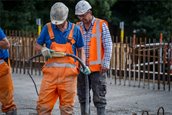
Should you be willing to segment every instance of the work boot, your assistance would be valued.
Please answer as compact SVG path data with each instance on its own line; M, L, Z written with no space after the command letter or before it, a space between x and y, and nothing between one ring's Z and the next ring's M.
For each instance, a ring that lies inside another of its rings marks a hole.
M81 104L80 103L81 115L86 115L85 112L85 103ZM90 108L89 110L89 115L90 115Z
M106 115L106 112L105 107L97 107L97 115Z
M81 115L85 115L85 104L80 104L81 114Z
M15 110L11 110L7 112L6 111L6 115L17 115L17 109L13 109Z

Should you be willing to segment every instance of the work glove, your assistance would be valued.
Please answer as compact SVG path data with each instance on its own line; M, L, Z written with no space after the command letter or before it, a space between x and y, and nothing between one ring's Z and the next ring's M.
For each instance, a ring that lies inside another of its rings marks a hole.
M84 71L82 67L80 69L81 72L86 75L89 75L91 72L88 66L87 65L84 69Z
M52 58L52 53L55 51L47 48L48 47L43 47L41 50L42 55L47 59L50 58Z

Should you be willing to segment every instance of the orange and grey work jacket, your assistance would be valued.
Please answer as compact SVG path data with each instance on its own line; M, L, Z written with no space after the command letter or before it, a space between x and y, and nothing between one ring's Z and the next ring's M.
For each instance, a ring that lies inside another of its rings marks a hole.
M89 58L87 59L87 63L89 67L92 72L99 71L101 70L101 66L102 60L104 56L104 49L102 43L102 27L103 23L107 23L106 24L108 23L104 20L96 18L94 24L93 23L92 34L92 38L91 36L90 40L89 44L88 44L90 48L88 49L90 49L89 52ZM79 22L76 24L80 26L80 29L83 35L83 25L82 27L81 22Z
M72 49L72 45L75 44L75 41L73 37L74 26L75 26L73 23L72 28L69 33L68 38L68 42L65 44L60 44L55 42L54 37L55 39L54 34L52 28L51 23L47 23L48 31L50 38L52 42L52 43L50 47L50 49L51 49L57 52L62 52L70 54L74 54ZM72 68L70 69L74 70L76 71L73 71L75 75L76 74L78 73L77 66L78 65L76 61L73 58L69 57L65 56L67 57L57 57L49 58L45 64L46 67L57 67Z

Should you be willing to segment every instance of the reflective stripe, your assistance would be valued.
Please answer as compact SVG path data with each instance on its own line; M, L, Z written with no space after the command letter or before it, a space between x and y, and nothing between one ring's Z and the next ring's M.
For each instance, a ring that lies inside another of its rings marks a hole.
M73 36L75 24L72 24L72 27L70 32L68 36L69 39L73 39Z
M101 64L101 38L100 25L100 20L96 20L96 34L93 34L92 37L96 37L97 45L97 60L95 61L90 61L90 65Z
M77 67L73 64L65 63L51 63L44 65L47 67L63 67L73 68Z
M4 60L0 60L0 64L4 63Z

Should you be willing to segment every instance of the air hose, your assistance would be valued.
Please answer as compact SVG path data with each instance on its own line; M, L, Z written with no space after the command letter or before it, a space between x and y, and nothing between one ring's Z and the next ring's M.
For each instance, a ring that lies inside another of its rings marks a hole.
M85 115L89 115L90 114L89 110L90 112L89 99L89 86L88 75L85 75L85 83L86 87L85 90L86 94L86 98L85 102L86 100L85 105ZM77 60L81 65L83 69L84 71L86 67L86 66L82 61L81 59L76 56L72 54L68 54L61 52L52 52L52 57L66 57L64 56L72 57L72 58ZM37 87L35 82L32 76L29 71L28 69L28 74L34 84L34 85L37 95L39 95ZM30 58L29 57L28 63L30 63L34 58L42 56L41 52L40 54L34 56Z
M52 56L55 57L62 57L66 56L71 57L77 60L81 65L83 69L83 71L86 67L84 63L83 63L81 59L76 56L72 54L68 54L60 52L53 52ZM34 85L37 95L39 95L38 91L37 86L31 74L30 73L29 69L27 72L29 76L34 84ZM36 56L30 57L28 60L29 65L31 61L35 58L42 56L41 52L40 54L34 55Z
M37 97L39 95L38 92L37 86L31 74L30 73L29 68L27 72L29 76L34 84L34 86L36 91ZM30 63L34 58L42 56L41 52L40 54L34 56L29 58L28 61L29 65Z

